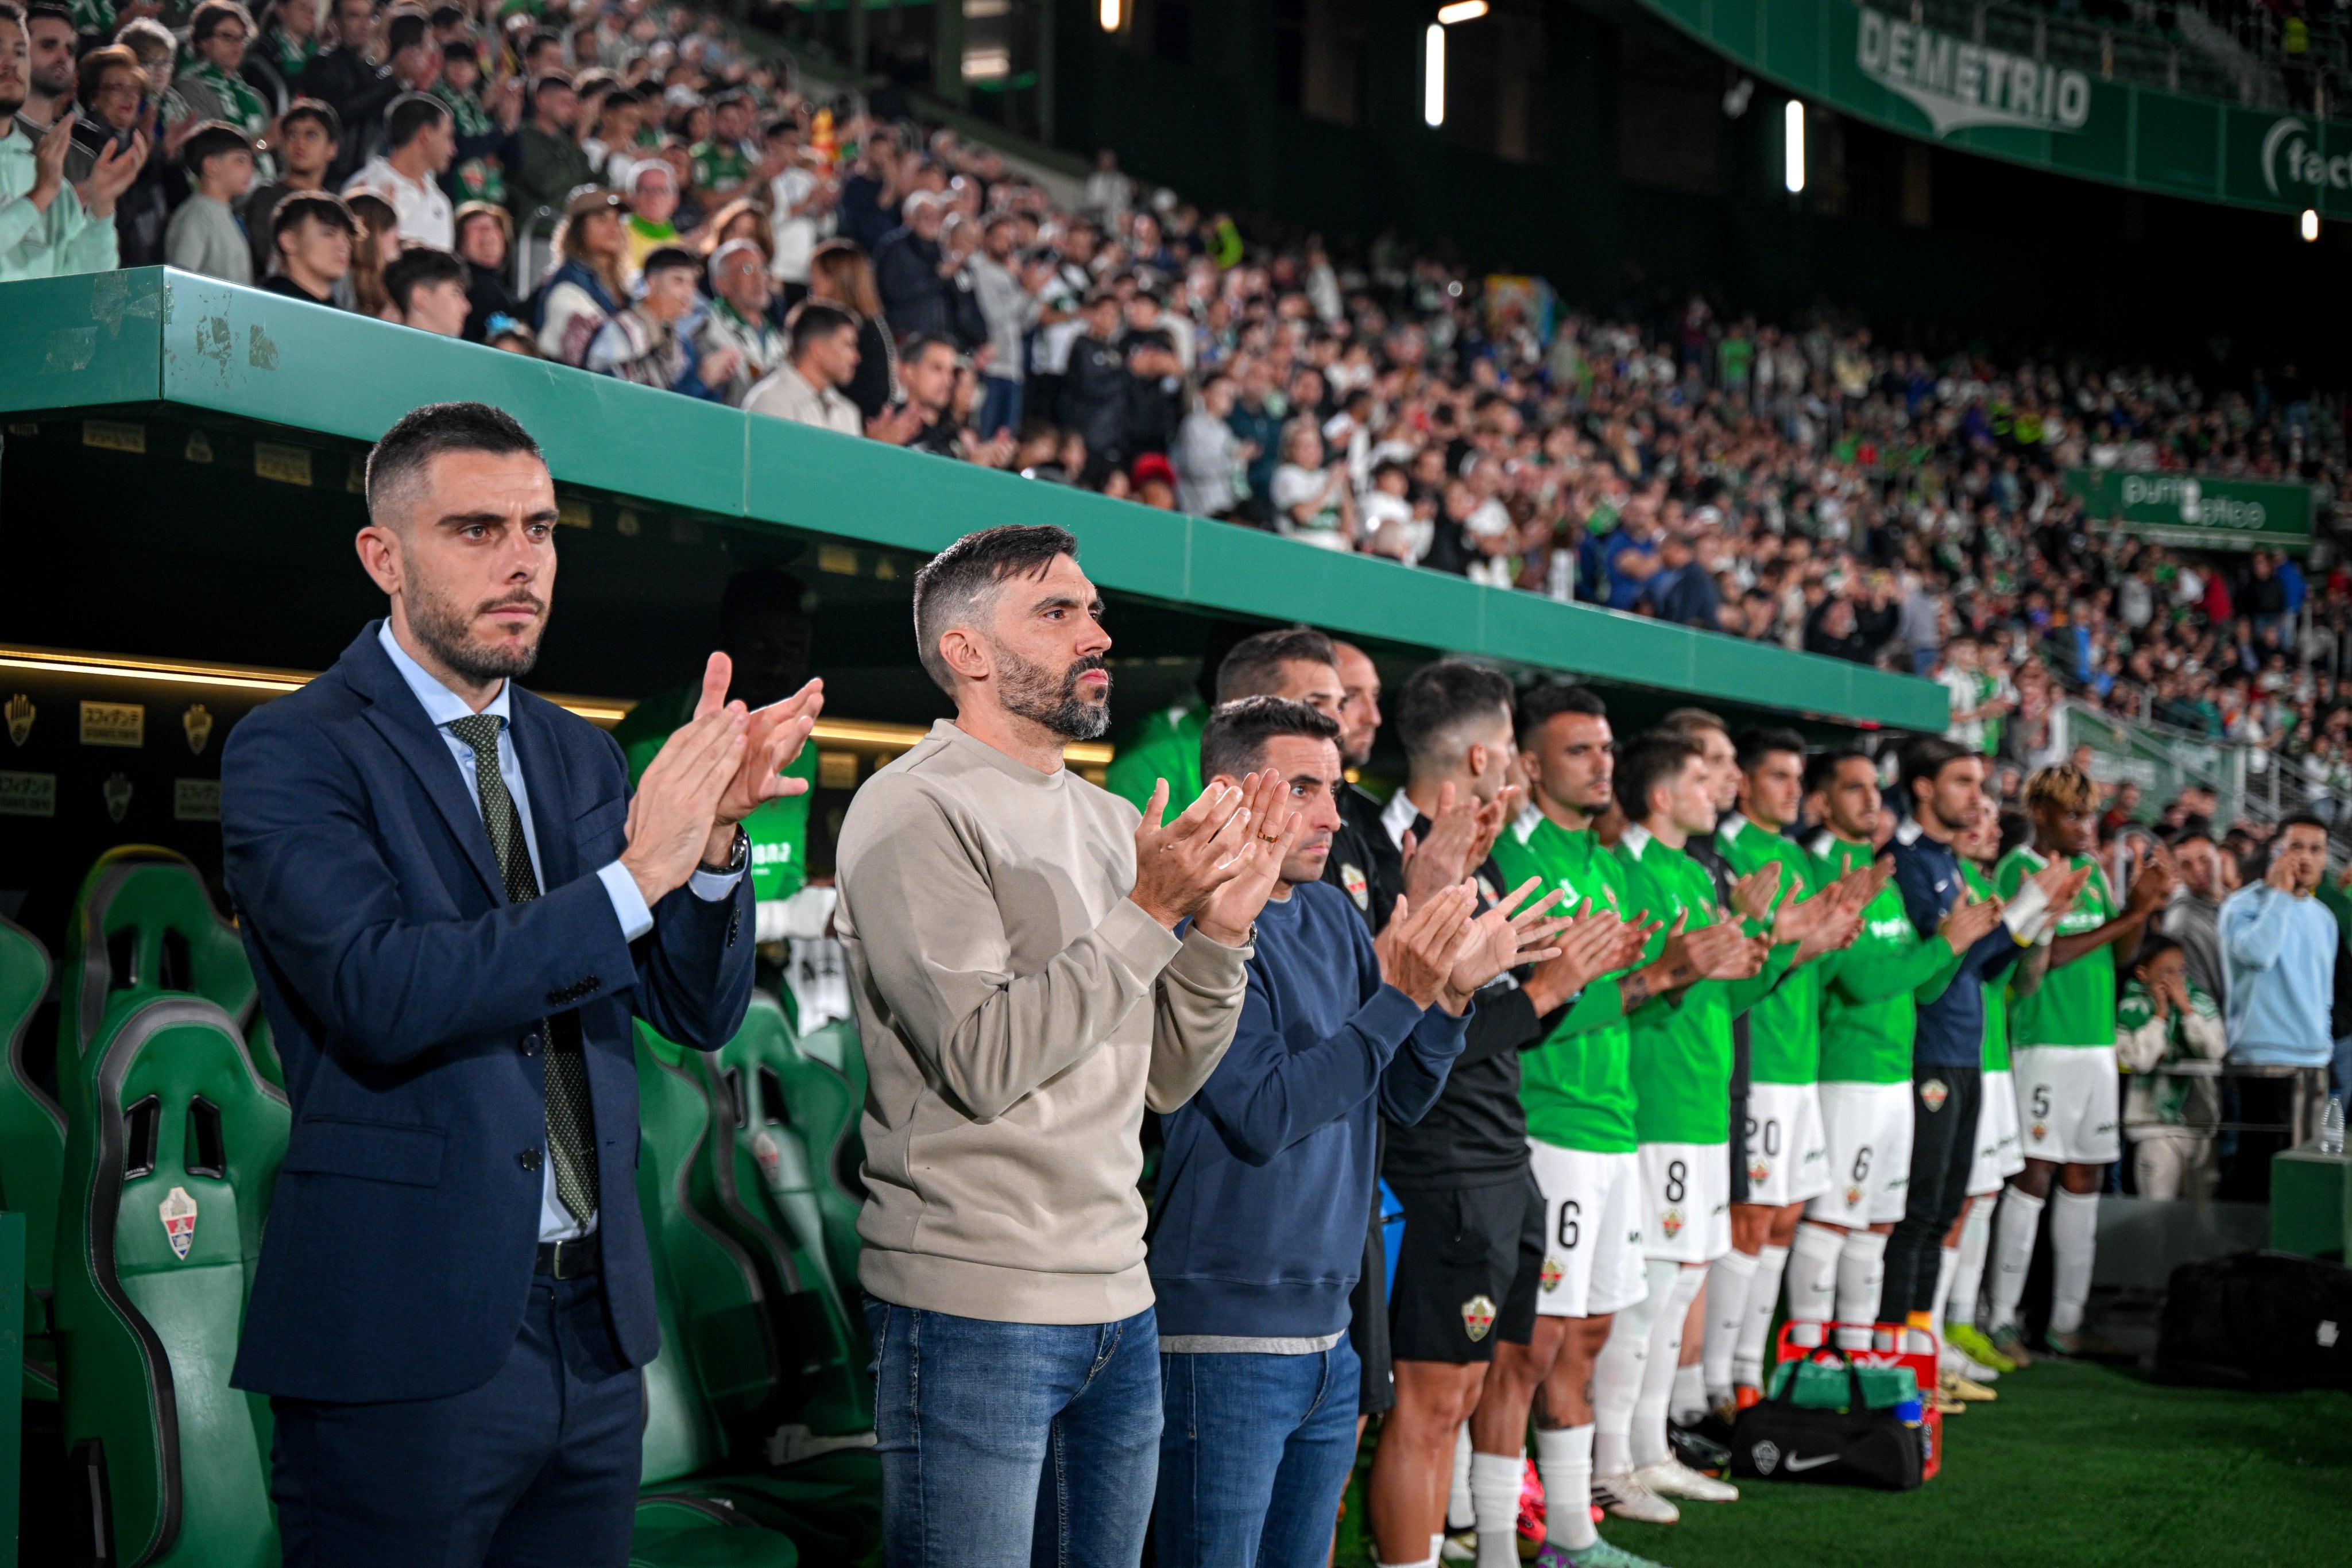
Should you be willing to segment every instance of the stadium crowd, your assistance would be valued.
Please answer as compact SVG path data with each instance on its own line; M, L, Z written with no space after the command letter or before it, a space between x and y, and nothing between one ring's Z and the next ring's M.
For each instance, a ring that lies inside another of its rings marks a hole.
M1345 267L1318 239L1244 235L1234 218L1139 186L1108 155L1067 205L988 148L810 99L708 13L642 0L548 8L495 4L198 5L167 28L148 2L35 0L0 45L0 104L20 99L0 152L0 278L160 262L762 413L1433 570L1941 678L1954 689L1955 731L2009 761L2007 788L2048 757L2048 712L2062 693L2203 739L2276 749L2335 798L2352 799L2352 716L2336 702L2352 579L2340 565L2315 582L2284 553L2214 560L2116 535L2059 483L2066 467L2183 468L2314 482L2325 507L2343 484L2342 414L2291 364L2228 388L2157 371L1893 351L1829 317L1792 329L1718 316L1699 298L1641 319L1568 309L1537 279L1476 277L1384 239ZM516 244L553 224L542 276L517 279Z

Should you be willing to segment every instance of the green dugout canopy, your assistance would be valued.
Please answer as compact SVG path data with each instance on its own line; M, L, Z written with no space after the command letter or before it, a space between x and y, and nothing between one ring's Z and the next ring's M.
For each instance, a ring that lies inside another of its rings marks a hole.
M140 270L0 285L0 413L6 446L0 470L0 609L12 642L319 666L380 603L350 556L365 446L410 408L439 399L478 399L509 410L545 447L564 507L563 595L550 634L551 687L640 696L677 680L710 635L719 585L740 565L770 560L800 573L821 599L818 659L841 714L919 719L943 705L916 670L906 602L919 560L969 530L1006 523L1058 524L1079 537L1084 566L1112 600L1113 662L1165 668L1120 673L1120 725L1190 689L1205 628L1218 620L1312 622L1400 660L1446 651L1573 674L1626 691L1630 711L1694 701L1834 726L1941 729L1947 695L1930 682L1358 557L789 423L165 269ZM873 679L836 681L828 662L855 644Z
M1919 7L1845 0L1641 0L1645 6L1748 70L1794 93L1894 131L2063 175L2249 208L2285 212L2314 208L2328 218L2352 216L2352 122L2240 106L2118 79L1980 40L1981 21L1970 28L1957 6Z

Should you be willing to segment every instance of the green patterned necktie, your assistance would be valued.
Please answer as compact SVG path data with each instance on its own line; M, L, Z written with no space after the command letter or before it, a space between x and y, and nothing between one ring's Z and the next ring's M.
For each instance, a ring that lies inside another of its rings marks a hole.
M541 1020L541 1033L545 1051L545 1126L558 1196L573 1218L584 1222L596 1212L597 1168L583 1058L577 1030L556 1030L550 1020ZM451 721L447 727L474 751L478 788L484 822L499 862L509 904L535 901L541 891L525 841L522 820L499 767L498 738L504 720L495 715L475 714Z

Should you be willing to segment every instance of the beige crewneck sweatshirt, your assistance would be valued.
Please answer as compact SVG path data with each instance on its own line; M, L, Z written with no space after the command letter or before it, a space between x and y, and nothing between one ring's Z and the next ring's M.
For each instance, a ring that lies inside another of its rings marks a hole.
M1190 1098L1230 1045L1243 998L1249 947L1229 948L1194 931L1180 941L1132 903L1136 809L1066 769L1045 775L941 720L920 744L866 782L849 807L838 846L836 931L845 946L867 1065L860 1281L877 1297L900 1305L1001 1322L1080 1325L1118 1321L1153 1303L1145 1259L1139 1130L1144 1105L1165 1113Z

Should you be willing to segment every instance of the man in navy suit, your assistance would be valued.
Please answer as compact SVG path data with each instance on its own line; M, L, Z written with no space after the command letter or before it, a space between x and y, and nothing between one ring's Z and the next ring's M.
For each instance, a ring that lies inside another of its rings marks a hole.
M286 1071L294 1125L276 1191L233 1381L273 1399L274 1490L288 1567L625 1562L639 1469L643 1367L660 1349L654 1291L634 1177L638 1139L632 1017L683 1045L715 1051L740 1026L753 979L753 910L740 819L763 801L806 787L778 775L805 740L822 701L817 684L754 714L728 700L729 661L714 653L693 718L669 738L631 796L621 748L590 724L513 685L536 660L555 579L557 502L540 449L509 415L476 402L419 408L394 425L371 453L360 559L391 602L323 676L241 722L223 756L226 874Z

